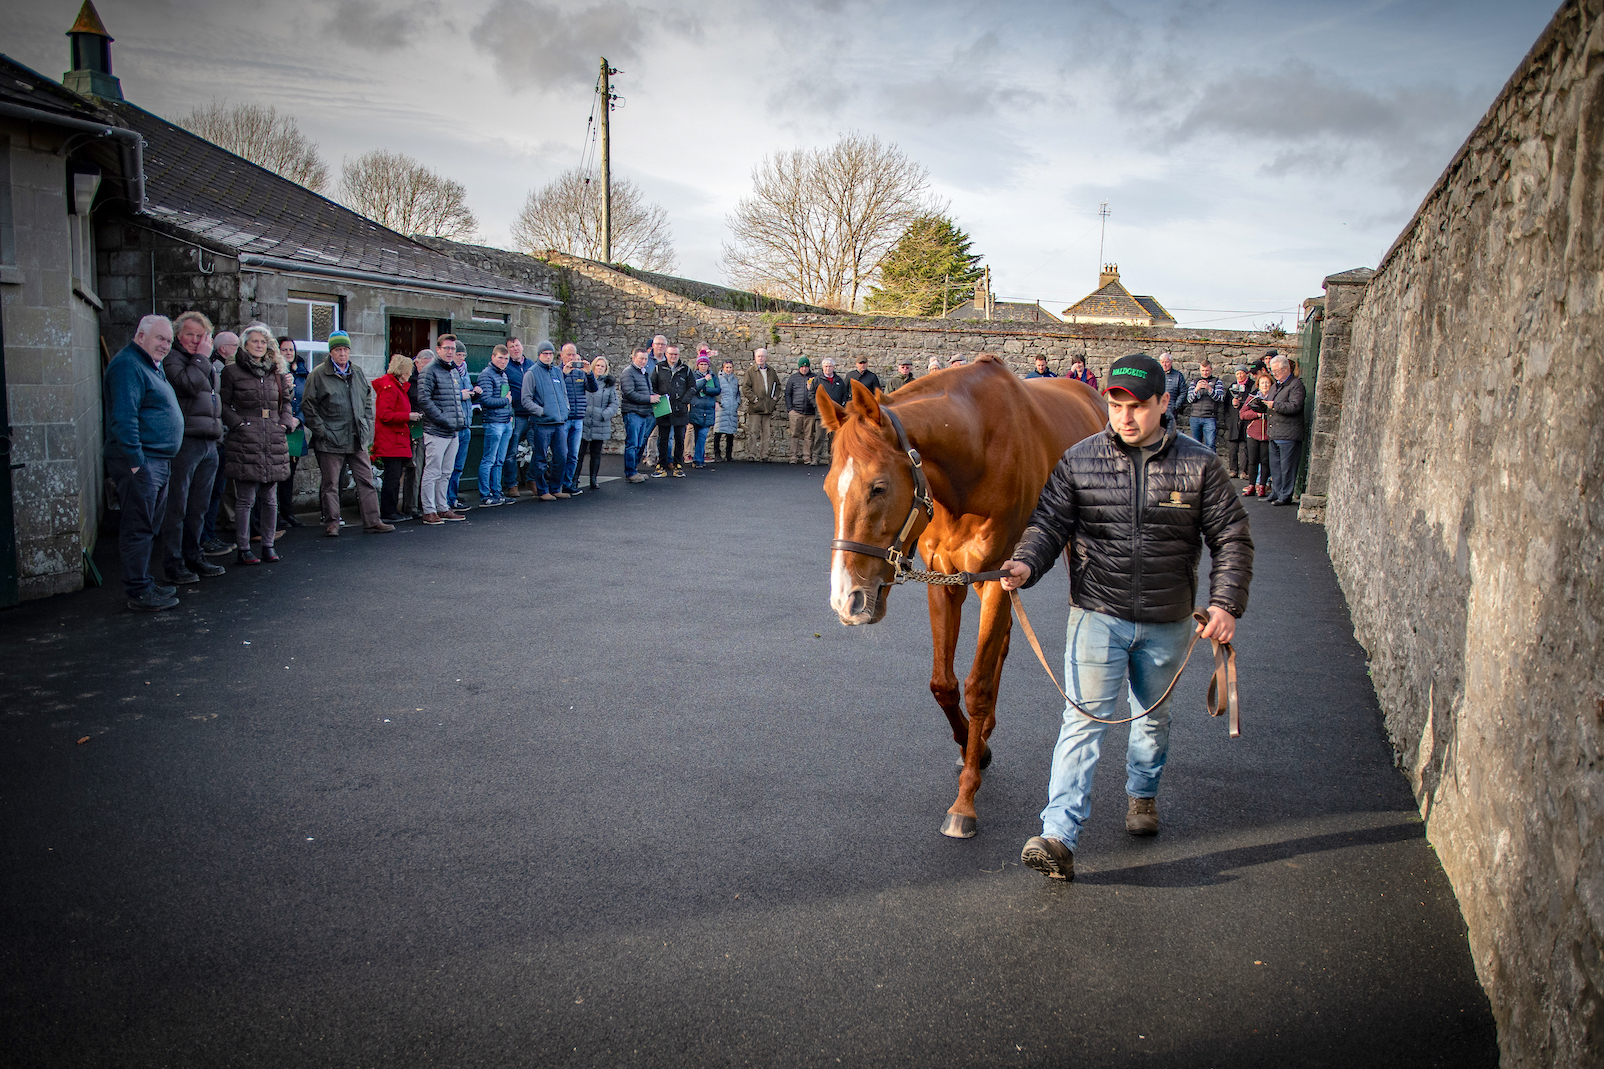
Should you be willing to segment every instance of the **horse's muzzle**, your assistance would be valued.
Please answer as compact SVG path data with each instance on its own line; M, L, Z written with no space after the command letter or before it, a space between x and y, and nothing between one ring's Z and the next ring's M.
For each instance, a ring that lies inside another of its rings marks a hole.
M884 593L887 589L883 584L872 588L860 587L853 588L838 608L838 615L843 625L848 626L877 623L884 617L886 609Z

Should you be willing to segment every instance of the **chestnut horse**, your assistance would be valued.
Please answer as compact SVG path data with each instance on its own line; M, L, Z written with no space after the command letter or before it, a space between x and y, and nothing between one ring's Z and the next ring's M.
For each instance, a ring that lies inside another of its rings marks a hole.
M872 624L884 618L890 587L898 581L915 544L928 569L944 573L992 571L1012 553L1050 473L1065 450L1107 425L1107 403L1086 385L1067 378L1020 379L992 357L981 355L973 365L934 372L886 396L852 380L852 399L844 409L820 389L815 400L824 425L833 432L832 463L824 484L836 516L830 603L844 625ZM961 694L953 663L967 586L928 586L928 600L933 642L931 692L947 718L963 756L959 792L942 825L942 834L963 839L977 834L974 797L989 759L1000 673L1008 651L1012 620L1008 598L997 581L975 582L982 606L974 661Z

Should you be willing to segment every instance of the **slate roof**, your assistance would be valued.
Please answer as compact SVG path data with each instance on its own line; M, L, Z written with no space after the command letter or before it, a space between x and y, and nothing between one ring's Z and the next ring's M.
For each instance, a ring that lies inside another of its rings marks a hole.
M149 217L237 253L278 257L315 266L344 268L394 276L399 284L415 279L526 294L537 303L554 303L550 295L533 287L460 262L386 228L275 173L250 162L178 126L124 101L104 102L119 124L138 131L146 141L144 153Z
M89 101L51 79L36 72L8 56L0 54L0 101L97 123L116 125L109 115Z
M1175 318L1152 296L1136 295L1132 298L1143 306L1153 317L1155 326L1168 326L1177 324Z
M1116 278L1065 310L1061 315L1067 319L1074 317L1095 317L1111 319L1127 319L1144 320L1151 317L1152 313L1126 290Z
M1049 311L1038 303L999 301L993 301L993 321L1024 321L1056 323L1061 321ZM947 318L960 319L984 319L984 311L976 306L972 299L950 310L947 314Z

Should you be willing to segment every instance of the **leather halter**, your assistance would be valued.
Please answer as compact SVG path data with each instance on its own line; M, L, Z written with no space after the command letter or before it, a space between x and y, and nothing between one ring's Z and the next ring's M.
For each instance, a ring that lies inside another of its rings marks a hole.
M889 561L894 570L893 584L900 584L908 578L912 563L908 545L922 507L928 520L934 518L934 505L922 467L920 455L912 446L899 419L889 407L879 409L886 415L896 433L898 448L909 458L914 484L913 503L891 547L883 548L844 539L833 539L830 544L832 549L852 552Z

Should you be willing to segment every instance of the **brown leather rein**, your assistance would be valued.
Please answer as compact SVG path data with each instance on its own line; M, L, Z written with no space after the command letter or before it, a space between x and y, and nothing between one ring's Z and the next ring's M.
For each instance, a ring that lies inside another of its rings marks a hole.
M908 514L892 546L885 548L843 539L831 539L830 548L878 558L889 562L894 569L893 586L912 580L933 585L965 586L1002 579L1010 573L1002 571L943 573L913 568L909 542L921 511L933 519L934 507L918 451L912 447L900 420L889 408L881 407L897 434L898 448L909 457L914 483L914 499ZM1229 733L1232 738L1240 737L1240 714L1235 650L1231 643L1210 639L1216 665L1207 691L1206 710L1212 718L1229 713ZM1096 717L1070 698L1059 683L1028 618L1018 590L1009 591L1012 608L1042 666L1067 704L1089 719L1106 724L1125 724L1144 717L1166 701L1180 680L1202 632L1194 631L1180 667L1159 699L1140 715L1117 720ZM1192 618L1204 627L1210 622L1206 613L1195 611Z

